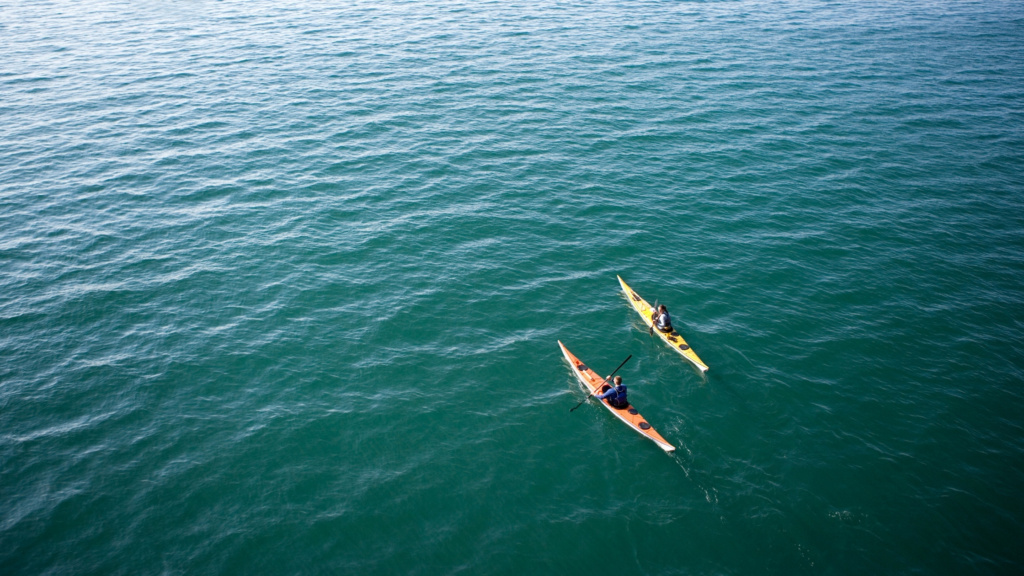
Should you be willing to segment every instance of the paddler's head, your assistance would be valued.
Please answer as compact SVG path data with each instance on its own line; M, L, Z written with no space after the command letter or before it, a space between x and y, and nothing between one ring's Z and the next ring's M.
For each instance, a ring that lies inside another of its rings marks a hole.
M659 307L659 312L663 313L667 311L666 305L662 304Z
M614 381L615 385L621 385L622 379L622 377L617 375L617 376L614 377Z

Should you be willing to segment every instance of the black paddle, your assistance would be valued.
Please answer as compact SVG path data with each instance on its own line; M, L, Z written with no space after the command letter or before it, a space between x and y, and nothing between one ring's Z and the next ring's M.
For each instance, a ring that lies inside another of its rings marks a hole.
M650 326L649 333L650 336L653 336L654 324L654 313L655 315L658 309L658 301L657 299L654 307L652 311L652 325Z
M606 377L602 383L595 388L595 390L586 396L583 400L569 411L572 412L584 403L588 399L596 393L608 380L610 378L632 357L631 353L610 375Z

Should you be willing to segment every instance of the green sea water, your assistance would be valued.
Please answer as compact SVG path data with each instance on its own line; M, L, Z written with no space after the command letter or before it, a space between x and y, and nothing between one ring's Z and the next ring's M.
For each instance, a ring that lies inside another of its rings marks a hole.
M639 1L540 2L102 1L0 2L0 574L1021 574L1024 564L1024 8L1019 2ZM585 396L560 354L558 340L603 375L632 355L621 371L634 405L677 450L668 455L592 401L569 413ZM711 369L704 376L647 331L618 288L617 273L645 298L668 305L680 332Z

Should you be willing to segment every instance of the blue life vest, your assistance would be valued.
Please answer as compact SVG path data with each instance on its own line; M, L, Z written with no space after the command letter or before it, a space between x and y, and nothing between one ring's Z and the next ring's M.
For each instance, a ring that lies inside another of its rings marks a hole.
M616 393L615 397L615 401L621 404L625 404L627 401L627 387L624 385L619 385L612 388Z
M613 404L623 405L627 403L627 387L624 385L619 385L611 388L605 392L600 396L603 399L607 398Z

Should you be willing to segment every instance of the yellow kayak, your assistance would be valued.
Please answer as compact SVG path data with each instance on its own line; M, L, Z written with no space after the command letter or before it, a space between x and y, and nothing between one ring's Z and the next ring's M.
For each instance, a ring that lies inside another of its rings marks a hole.
M607 399L600 400L600 402L619 419L628 426L643 436L653 441L663 450L670 453L675 451L675 447L668 443L638 412L631 404L623 408L617 408L611 405ZM573 367L573 372L589 393L593 394L604 381L596 372L588 367L575 356L559 341L559 345L567 361Z
M709 369L675 329L669 333L665 333L655 328L654 333L661 337L667 344L677 351L704 373ZM653 328L652 314L654 310L650 304L629 287L621 277L617 276L621 286L629 302L642 318L647 326Z

